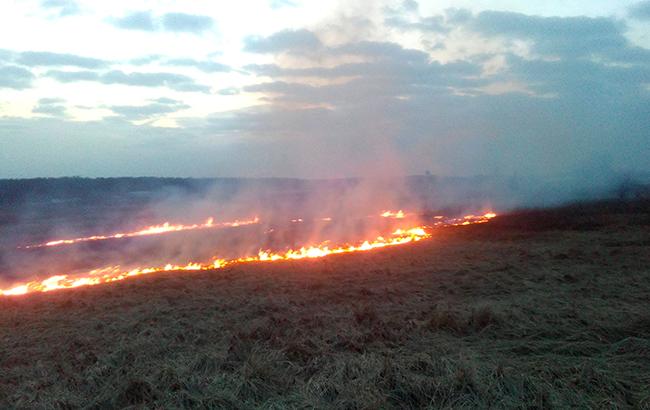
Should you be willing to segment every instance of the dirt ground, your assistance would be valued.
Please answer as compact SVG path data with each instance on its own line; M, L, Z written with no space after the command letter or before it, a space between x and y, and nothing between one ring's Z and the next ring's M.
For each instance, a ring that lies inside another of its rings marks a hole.
M647 202L593 204L501 216L488 224L435 230L430 241L364 253L333 256L317 260L240 265L213 272L168 273L101 286L0 299L0 408L595 408L650 408L650 207Z

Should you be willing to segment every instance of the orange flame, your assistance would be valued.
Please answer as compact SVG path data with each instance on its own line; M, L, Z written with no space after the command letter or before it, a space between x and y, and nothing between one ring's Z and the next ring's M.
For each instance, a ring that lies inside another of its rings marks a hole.
M55 240L40 244L27 245L22 247L26 249L74 244L82 242L127 238L143 236L163 234L167 233L192 230L243 226L244 225L257 224L260 220L256 217L248 220L237 220L230 222L215 223L214 218L210 217L202 224L182 225L184 224L171 224L165 221L163 224L150 226L134 232L121 233L117 233L109 235L98 235L69 239L65 239Z

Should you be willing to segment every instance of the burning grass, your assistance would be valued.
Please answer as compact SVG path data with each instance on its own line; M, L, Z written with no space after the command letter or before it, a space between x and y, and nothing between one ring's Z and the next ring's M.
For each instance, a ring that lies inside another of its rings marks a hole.
M191 273L191 279L171 273L94 287L0 299L0 408L111 408L120 407L197 408L305 407L326 408L515 408L528 407L551 408L647 408L650 404L650 306L650 255L647 251L648 223L648 207L629 212L595 209L587 216L599 222L593 230L563 224L560 211L519 216L519 224L501 222L433 231L433 239L406 246L318 259L232 265L216 271ZM537 219L548 224L545 229L529 230Z
M59 273L43 279L34 279L0 290L0 296L14 296L37 292L44 292L110 283L139 276L163 272L176 272L220 269L230 265L257 262L270 262L284 260L296 260L322 257L346 253L358 252L411 243L430 237L426 229L431 227L416 226L414 227L398 228L388 235L381 235L369 240L363 240L355 244L333 244L329 241L303 246L299 248L276 251L259 249L257 255L226 259L214 256L207 262L191 261L183 264L169 263L159 266L125 268L119 265L103 267L80 273ZM163 234L182 231L223 227L236 227L259 223L259 219L221 223L216 225L211 217L205 224L185 225L171 225L167 223L138 231L107 236L94 236L65 240L55 240L42 244L24 247L27 249L52 246L69 245L91 241L100 241ZM434 227L446 226L467 225L487 222L497 215L491 212L484 215L469 215L462 218L454 218L436 221ZM404 211L395 212L385 211L380 217L401 219L405 218ZM304 221L301 219L290 222Z
M157 225L149 226L136 231L115 233L107 235L95 235L77 238L61 239L57 239L42 243L20 246L19 248L29 249L67 245L71 245L86 242L102 241L114 239L132 238L144 236L159 235L175 232L222 228L229 227L237 227L259 223L259 218L255 217L250 219L230 221L231 222L215 222L214 218L210 217L203 223L192 224L188 225L182 224L172 224L167 222Z

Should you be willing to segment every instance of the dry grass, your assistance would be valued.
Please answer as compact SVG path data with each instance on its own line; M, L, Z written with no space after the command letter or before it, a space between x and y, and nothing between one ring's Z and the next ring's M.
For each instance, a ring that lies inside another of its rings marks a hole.
M650 408L650 293L649 210L646 205L627 212L600 208L581 214L582 221L593 221L593 230L556 212L520 215L517 223L506 220L487 225L440 230L432 240L404 247L319 260L240 266L208 273L162 275L92 288L0 300L0 408L406 408L586 408ZM532 229L537 221L543 221L544 229Z

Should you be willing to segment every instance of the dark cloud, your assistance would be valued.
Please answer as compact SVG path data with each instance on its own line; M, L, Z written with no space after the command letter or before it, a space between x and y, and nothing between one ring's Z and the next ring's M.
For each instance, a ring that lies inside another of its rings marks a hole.
M261 37L257 36L249 37L245 40L244 50L253 53L278 53L285 52L298 54L317 51L322 48L322 44L318 37L312 32L305 29L299 30L285 30L274 34L268 37Z
M108 62L104 60L69 54L65 54L49 52L39 52L30 51L19 53L15 61L19 64L32 67L39 66L67 66L91 69L103 68L107 66Z
M207 73L224 72L228 72L232 70L230 66L220 63L214 61L204 60L197 60L185 58L180 59L172 59L164 61L164 65L175 66L194 67L202 71Z
M453 9L440 16L420 17L408 21L411 29L425 33L434 31L443 32L460 27L486 38L499 37L505 40L505 49L473 56L445 64L433 61L427 53L388 42L355 41L332 47L322 44L317 33L285 31L263 38L248 39L247 50L279 56L289 52L301 62L294 66L289 59L277 58L285 64L251 64L243 68L256 75L269 77L270 81L244 87L242 91L261 94L265 106L214 117L207 126L213 133L258 141L274 141L283 149L266 148L268 157L283 156L296 173L308 172L324 175L332 168L351 174L357 173L374 158L381 164L387 152L405 159L407 172L431 168L434 172L454 175L499 174L553 175L559 177L579 175L581 184L594 183L583 178L594 158L607 155L609 169L648 170L643 158L650 153L645 139L650 125L650 62L647 58L648 50L631 45L624 35L625 24L610 18L563 18L530 16L514 13L490 12L474 15L462 9ZM525 59L510 54L507 47L513 40L527 40L542 58ZM484 72L485 64L497 57L505 63L498 71ZM347 56L357 62L326 66L321 62Z
M55 10L60 17L78 14L81 10L75 0L41 0L41 6L45 8Z
M11 65L0 66L0 88L25 89L30 88L35 77L32 72L24 68Z
M213 27L214 21L208 16L186 14L184 13L168 13L162 16L162 22L164 29L168 31L179 32L200 33Z
M510 12L484 11L477 15L471 22L471 28L484 35L493 36L499 35L511 39L531 39L534 43L534 51L547 55L557 55L569 57L584 56L589 56L594 53L605 53L628 46L628 42L623 34L624 27L622 23L611 18L567 17L548 17L532 16Z
M51 70L45 75L61 82L92 81L107 84L119 84L132 86L153 87L166 87L177 91L198 92L209 93L210 87L196 83L192 78L180 74L159 72L160 73L152 73L134 72L128 73L118 70L112 70L105 73L99 73L91 71L78 71L74 72Z
M117 27L124 29L132 30L151 31L155 31L156 29L154 18L152 13L148 11L139 11L124 15L123 17L113 19L113 24Z
M327 49L329 55L348 55L366 58L367 62L342 64L332 67L290 68L272 64L260 65L247 65L246 69L258 75L263 75L279 80L245 87L243 91L272 94L273 100L290 101L311 104L320 104L325 103L339 105L366 104L368 100L403 98L424 93L450 93L455 88L474 88L488 83L478 78L481 72L480 65L464 62L458 62L443 64L430 60L428 55L422 51L404 48L398 44L383 42L360 42ZM325 79L350 78L347 82L318 86L311 86L299 83L300 78L309 77Z
M59 98L41 98L38 102L36 106L33 107L32 112L38 114L43 114L55 117L59 117L63 118L67 117L66 108L64 104L66 100Z
M629 16L635 19L642 20L650 20L650 0L645 0L647 1L642 1L634 5L629 8Z
M176 112L190 107L180 101L167 98L159 98L146 105L136 106L108 106L110 110L128 120L139 120L147 118L155 117L162 114L166 114Z
M539 93L555 94L575 98L591 99L593 104L598 104L623 99L650 97L643 88L643 84L650 83L650 65L640 66L607 65L583 59L576 59L552 61L536 60L527 60L513 56L509 56L510 75L528 84Z

